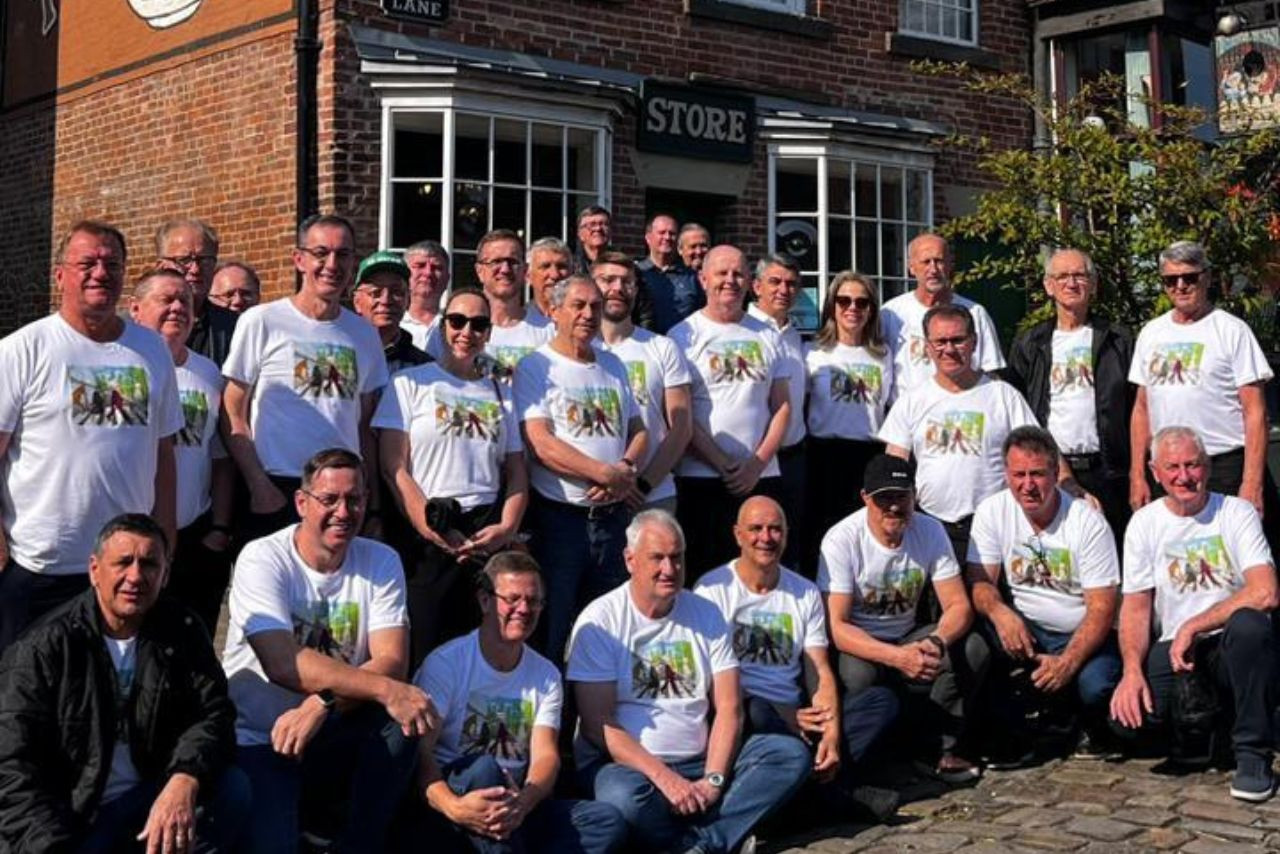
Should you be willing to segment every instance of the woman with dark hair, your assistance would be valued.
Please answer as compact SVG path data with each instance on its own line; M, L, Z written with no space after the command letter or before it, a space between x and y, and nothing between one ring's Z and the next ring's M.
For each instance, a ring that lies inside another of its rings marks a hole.
M875 283L868 277L848 269L835 275L828 288L820 318L820 331L806 351L809 503L805 529L805 569L812 577L822 537L833 524L862 506L860 493L866 461L883 450L883 445L876 439L893 385L893 361L882 335Z

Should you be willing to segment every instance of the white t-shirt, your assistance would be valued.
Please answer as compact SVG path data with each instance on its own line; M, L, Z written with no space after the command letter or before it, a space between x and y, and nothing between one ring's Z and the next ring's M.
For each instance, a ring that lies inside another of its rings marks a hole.
M119 797L141 782L141 775L133 762L128 741L118 736L113 745L111 764L100 803L106 804ZM129 697L136 671L136 636L125 639L103 638L113 666L117 699L123 701Z
M620 727L652 754L667 763L704 754L709 732L707 719L714 675L738 667L726 622L716 607L706 600L686 591L679 592L672 610L663 618L651 619L640 613L633 603L628 582L590 603L579 616L570 638L566 679L576 682L617 684L615 717Z
M506 384L510 384L517 364L534 351L551 341L555 333L554 327L548 324L544 325L527 314L523 319L509 326L492 325L481 364L487 373Z
M802 441L806 435L805 406L806 385L802 380L805 374L805 345L800 333L793 322L781 329L777 322L753 302L748 308L748 314L773 329L777 335L780 360L783 364L782 372L791 378L789 385L790 414L787 427L780 447L788 448Z
M665 408L665 393L667 389L691 385L690 372L678 347L669 338L638 327L629 338L616 344L607 344L602 339L595 342L596 349L613 353L625 365L633 396L648 434L646 457L639 467L641 471L648 465L669 432ZM658 501L675 496L674 475L670 473L659 483L653 485L648 501Z
M1238 391L1243 386L1271 378L1273 374L1254 335L1244 321L1217 308L1193 324L1173 323L1171 311L1151 321L1138 334L1128 380L1145 388L1152 436L1165 426L1189 426L1199 434L1211 456L1244 447L1244 419Z
M929 357L929 349L923 332L923 319L928 310L919 300L912 290L886 301L881 311L881 323L885 338L893 355L895 384L893 398L901 397L905 392L924 383L935 374L935 367ZM1003 369L1006 365L993 322L984 306L958 294L953 294L951 304L969 309L974 321L977 341L972 357L972 365L975 370L992 371Z
M160 335L126 320L118 340L98 344L75 330L57 313L31 323L0 340L0 432L12 433L0 493L3 506L3 522L13 559L24 568L40 574L59 575L86 573L94 539L107 520L123 513L150 513L154 505L158 441L179 432L183 423L172 356Z
M1059 510L1048 527L1037 533L1011 492L1006 489L981 501L973 517L967 561L971 563L1001 566L1013 598L1013 609L1029 621L1052 632L1073 633L1085 616L1084 590L1118 586L1120 575L1114 536L1102 514L1059 489Z
M516 411L521 422L536 419L547 419L554 436L592 459L613 464L621 460L627 448L628 424L639 412L632 396L626 368L618 357L606 352L596 352L596 361L584 363L565 357L546 344L522 360L516 373L513 388ZM578 478L562 478L535 459L530 464L531 486L550 500L579 505L590 504L585 493L591 484Z
M251 427L256 453L267 474L299 478L306 460L318 451L338 446L359 454L360 450L361 395L381 389L387 382L387 366L380 339L370 323L344 308L334 320L315 320L301 313L290 299L281 299L246 310L238 320L223 371L226 377L253 387L251 406Z
M1054 437L1062 453L1087 454L1099 451L1100 443L1098 435L1092 348L1093 328L1086 326L1067 332L1054 330L1051 344L1052 362L1049 378L1049 410L1047 428Z
M503 465L506 455L523 451L515 420L500 398L491 379L467 380L453 376L437 363L428 363L395 373L383 393L371 422L374 428L398 430L409 435L409 469L414 480L427 498L456 498L465 509L493 503L499 496Z
M869 528L866 509L862 508L841 521L827 532L821 543L817 585L823 593L850 594L854 599L845 619L878 640L895 644L916 628L916 607L926 583L959 577L960 569L945 530L937 520L917 512L913 515L900 545L892 549L880 543Z
M736 573L736 560L703 575L693 592L716 605L730 627L734 652L740 663L742 689L745 695L784 705L802 705L803 656L806 649L827 647L828 643L822 599L816 584L783 567L777 586L763 595L749 590Z
M864 347L837 344L829 350L810 345L805 357L809 401L808 428L811 436L875 442L884 417L893 383L893 363L888 354L877 358Z
M412 345L436 359L440 358L443 351L443 338L441 327L443 312L437 313L431 322L426 324L420 322L406 312L399 323L400 327L410 334Z
M369 659L368 637L376 631L408 626L403 570L397 552L383 544L357 536L351 543L340 570L330 573L317 572L304 562L294 543L296 524L245 545L237 561L229 598L229 620L222 662L228 679L230 696L237 708L237 742L242 745L270 744L270 732L277 718L303 701L306 696L270 682L248 639L265 631L288 631L299 646L309 648L357 668Z
M526 645L517 666L507 673L496 670L482 657L477 629L465 636L456 638L435 649L423 663L413 681L430 696L443 721L433 757L441 768L463 757L488 754L519 781L527 769L534 727L547 727L559 731L562 700L560 673L551 662Z
M175 437L175 450L177 481L177 528L185 528L209 509L211 502L212 468L214 459L227 456L218 435L218 419L224 381L218 366L207 358L188 349L186 363L175 368L184 424Z
M699 310L669 329L668 335L680 348L692 370L692 413L694 422L707 432L721 450L733 457L741 459L753 453L767 431L771 416L769 405L770 391L774 380L790 378L780 354L778 337L773 328L747 314L737 323L718 323ZM684 456L678 467L678 474L687 477L720 477L715 469L691 452ZM762 477L778 476L779 470L775 454L762 472Z
M1138 510L1131 519L1125 534L1123 594L1154 589L1154 607L1160 641L1171 640L1185 621L1233 595L1245 583L1244 573L1251 568L1274 564L1255 508L1248 501L1211 492L1205 507L1193 517L1179 517L1169 510L1164 499L1159 499Z
M878 437L888 444L910 449L917 463L917 501L920 508L940 519L951 523L972 514L979 501L1004 487L1004 470L1001 448L1006 435L1017 426L1036 425L1035 415L1019 392L1006 383L983 375L972 388L956 393L945 390L933 379L909 391L890 409Z

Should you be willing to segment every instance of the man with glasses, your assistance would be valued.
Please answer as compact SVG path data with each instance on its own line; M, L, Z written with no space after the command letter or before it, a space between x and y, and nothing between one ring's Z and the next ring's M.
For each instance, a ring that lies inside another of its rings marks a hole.
M439 327L441 301L448 289L451 273L449 254L441 244L433 240L422 240L407 247L402 258L409 271L408 278L407 311L403 312L399 325L410 334L412 346L436 359L444 347Z
M193 298L194 325L187 342L189 349L221 365L226 359L238 317L236 313L208 300L217 264L219 240L213 228L200 219L171 219L162 225L156 235L157 267L180 273L191 287Z
M322 836L333 835L338 851L379 851L414 771L417 741L439 722L430 698L407 679L408 633L404 578L399 557L390 547L358 536L368 497L360 458L346 450L332 447L306 460L299 489L291 496L300 521L246 545L238 559L229 598L229 623L222 661L236 710L237 762L251 780L254 793L246 850L259 854L297 851L301 821ZM325 805L305 820L299 816L304 789Z
M151 513L172 544L176 533L175 436L184 426L173 359L160 336L118 316L117 305L123 290L126 253L124 236L115 228L102 222L82 221L73 226L58 244L53 276L62 297L58 311L0 339L0 455L5 461L0 487L3 529L0 546L0 650L43 613L75 596L88 586L87 568L95 534L108 520L122 513Z
M389 374L429 361L427 354L414 345L411 334L400 325L405 313L410 269L397 254L383 250L370 255L361 261L356 277L356 286L352 301L355 312L369 322L377 332L383 348Z
M555 328L530 322L523 298L525 282L525 249L523 241L514 231L498 229L485 234L479 242L476 255L475 272L490 306L492 329L485 351L485 369L496 379L509 386L517 363L553 337Z
M241 261L232 259L219 263L214 272L208 298L210 303L238 315L261 301L261 285L259 277L253 267Z
M478 577L478 598L482 615L479 628L436 649L421 666L414 682L434 700L440 712L440 725L419 742L418 791L431 811L421 827L415 829L415 841L443 836L481 851L568 851L598 854L615 850L625 841L626 825L616 808L599 802L559 800L553 797L560 765L557 737L561 725L562 685L558 668L527 645L545 602L540 566L525 553L507 551L491 557Z
M1024 331L1014 340L1009 356L1008 381L1024 395L1040 422L1053 436L1067 465L1062 473L1071 475L1059 484L1079 498L1085 492L1099 502L1116 537L1122 537L1128 519L1129 425L1134 386L1127 381L1134 347L1131 332L1089 310L1097 287L1097 273L1089 255L1076 249L1057 249L1045 261L1044 288L1055 306L1055 316Z
M303 280L295 295L247 310L238 324L223 371L228 381L224 394L224 438L251 492L246 539L262 536L296 520L289 498L296 491L305 461L320 449L337 446L362 454L369 484L377 481L376 447L368 425L379 391L387 382L387 366L378 332L340 304L350 286L355 266L353 229L346 219L332 214L311 216L300 225L293 261ZM377 518L377 495L365 516Z
M1132 415L1129 497L1135 511L1152 499L1145 468L1151 435L1173 424L1190 426L1201 438L1210 456L1209 490L1243 498L1264 515L1274 546L1280 526L1275 487L1267 467L1267 418L1263 388L1273 373L1251 329L1241 319L1214 307L1209 298L1209 263L1201 244L1179 240L1159 255L1161 280L1173 308L1146 325L1138 335L1128 380L1139 387Z

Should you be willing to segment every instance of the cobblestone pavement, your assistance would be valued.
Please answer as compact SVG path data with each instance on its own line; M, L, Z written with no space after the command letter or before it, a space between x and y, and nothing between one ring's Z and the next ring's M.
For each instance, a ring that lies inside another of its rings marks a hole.
M903 794L906 802L891 826L832 825L787 838L761 840L760 851L821 854L891 854L895 852L956 852L960 854L1061 851L1115 854L1130 852L1185 852L1189 854L1246 854L1257 851L1280 851L1280 797L1260 805L1245 804L1228 796L1229 774L1215 770L1174 777L1151 772L1157 761L1131 760L1114 763L1070 759L1051 761L1032 769L988 773L974 787L949 789L935 783L921 784Z

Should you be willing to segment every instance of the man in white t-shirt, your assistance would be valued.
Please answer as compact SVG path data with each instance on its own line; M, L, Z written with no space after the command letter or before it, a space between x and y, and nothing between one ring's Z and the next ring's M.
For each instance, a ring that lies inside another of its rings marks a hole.
M821 593L813 582L781 565L788 533L786 516L781 506L769 497L755 496L742 503L734 533L741 552L735 560L704 575L693 591L716 605L728 624L740 668L746 733L773 732L803 738L813 751L813 778L819 782L833 781L841 770L841 739L843 735L848 760L843 778L847 783L854 779L848 766L857 764L897 716L898 703L890 689L877 686L864 691L845 709L840 708L837 680L829 662L825 612ZM877 820L885 820L895 812L899 797L893 791L846 786L856 803L870 811Z
M228 451L235 460L251 494L245 526L245 540L263 536L297 520L292 501L305 461L322 449L338 446L359 454L364 461L366 482L375 484L378 471L376 448L369 425L378 394L389 378L379 335L368 323L341 305L355 272L354 229L344 217L330 214L311 216L300 225L292 257L303 283L295 295L249 309L240 317L223 370L226 379L223 431ZM379 513L379 493L375 491L365 518L376 520Z
M568 244L556 237L543 237L533 242L528 248L526 275L528 290L527 320L536 326L553 327L551 316L551 291L555 284L567 277L573 271L573 256Z
M928 698L926 703L908 703L907 710L919 718L920 735L911 746L936 758L935 775L946 782L959 783L978 778L981 769L966 757L973 704L989 662L989 649L978 633L970 631L973 611L947 533L936 519L915 512L915 484L909 462L884 454L873 457L866 467L862 492L864 507L835 525L822 540L817 583L826 598L827 616L833 642L840 654L838 667L847 708L874 685L889 685L904 699ZM920 617L921 598L930 585L941 607L936 623Z
M449 254L441 244L433 240L422 240L411 245L404 251L404 262L409 268L407 309L398 324L411 335L413 346L437 359L443 346L443 339L439 328L441 301L448 289L451 275Z
M737 744L743 717L738 664L725 618L711 602L684 590L684 535L674 518L661 509L638 513L627 530L626 562L630 580L588 605L573 628L566 677L573 685L581 719L575 754L582 781L597 799L620 810L638 842L651 849L729 854L747 839L756 823L790 798L808 776L814 764L805 743L790 735L754 734Z
M1107 707L1122 667L1113 631L1118 604L1119 568L1114 537L1102 514L1056 485L1060 453L1051 433L1037 426L1023 426L1010 431L1003 445L1007 489L985 499L975 511L967 560L974 609L989 625L988 637L996 654L987 688L992 714L1010 726L997 729L1005 746L1022 748L1023 708L1010 708L1015 680L1039 698L1062 696L1074 685L1080 708L1082 731L1079 755L1102 755L1108 742Z
M1198 433L1210 456L1209 491L1245 498L1265 517L1267 530L1280 531L1280 508L1267 462L1268 428L1263 386L1274 375L1251 329L1243 320L1213 306L1209 298L1210 267L1202 245L1180 240L1160 253L1160 277L1173 308L1150 322L1138 334L1128 380L1138 385L1131 426L1130 502L1135 510L1152 499L1144 468L1151 436L1167 425L1187 425ZM1272 534L1272 546L1280 539Z
M453 837L489 854L511 851L572 851L600 854L618 849L625 840L628 827L614 807L594 801L562 800L553 797L560 766L557 737L561 725L562 685L558 668L527 645L541 613L545 593L539 565L525 553L509 551L490 557L479 577L478 597L482 616L479 628L434 650L419 670L414 681L437 703L441 723L419 742L418 790L431 811L415 838Z
M1246 801L1266 801L1276 788L1271 768L1275 745L1273 714L1277 706L1276 637L1273 613L1279 601L1274 561L1255 510L1246 500L1209 491L1209 457L1197 433L1188 427L1169 426L1158 431L1152 441L1152 472L1166 495L1136 511L1126 532L1119 637L1124 672L1110 705L1119 732L1147 731L1158 745L1169 746L1172 759L1207 762L1223 709L1232 708L1231 738L1236 764L1230 795Z
M222 660L237 713L238 764L250 776L255 795L251 812L248 850L261 853L297 850L299 807L305 787L318 786L332 798L342 789L348 804L342 825L323 828L337 837L337 850L383 850L385 835L411 778L416 759L416 739L438 724L432 701L407 679L408 634L403 571L397 553L381 543L358 537L367 495L360 458L343 448L323 450L305 462L301 486L292 497L301 522L246 545L238 558L230 593L227 638Z
M604 298L599 348L617 356L625 365L632 392L648 434L647 458L638 465L636 486L644 501L644 506L659 507L674 514L677 502L673 471L688 446L692 432L690 378L689 369L679 348L667 337L636 326L631 318L637 293L635 266L628 255L605 249L592 265L592 275Z
M592 279L574 275L553 287L551 301L557 336L519 363L514 380L514 404L530 457L531 498L526 520L532 534L531 549L541 565L547 567L548 599L542 650L551 660L560 660L575 615L582 606L627 577L622 557L626 526L632 507L644 502L635 482L647 448L648 434L632 394L626 368L614 354L595 350L593 343L602 321L603 297Z
M682 350L691 369L693 429L690 447L677 470L678 511L683 527L699 531L686 556L693 578L731 558L737 550L730 534L741 502L752 494L778 495L780 474L777 457L790 421L789 379L777 332L768 324L746 314L743 304L749 276L745 255L734 246L720 245L709 251L699 276L708 304L670 329L668 335Z
M915 237L908 246L908 270L916 281L916 288L887 301L881 309L884 335L894 357L894 383L893 398L901 397L906 392L927 381L934 373L932 354L923 320L927 310L940 305L956 305L968 309L974 319L975 343L967 354L974 371L989 372L1003 369L1005 365L994 324L983 306L954 292L951 280L954 261L949 243L938 234L924 233Z
M1020 394L1008 383L986 376L971 366L971 354L977 340L971 311L959 305L941 304L927 311L923 326L936 371L932 378L910 389L895 403L878 432L890 455L916 459L919 507L944 524L956 555L967 555L969 524L978 502L1003 488L1002 444L1009 431L1018 426L1036 424L1035 416Z
M505 384L510 384L516 365L526 356L550 340L555 334L555 327L534 320L528 315L524 300L526 256L524 242L514 231L497 229L486 233L479 241L476 252L475 273L489 302L492 326L486 347L484 363L488 373Z
M73 226L58 244L53 274L62 297L58 311L0 339L0 456L5 462L0 479L0 567L0 650L43 613L75 596L88 585L86 570L95 532L109 519L122 513L151 513L173 543L175 528L175 482L174 437L183 425L173 361L160 336L118 316L116 310L124 285L125 237L112 225L84 220Z

